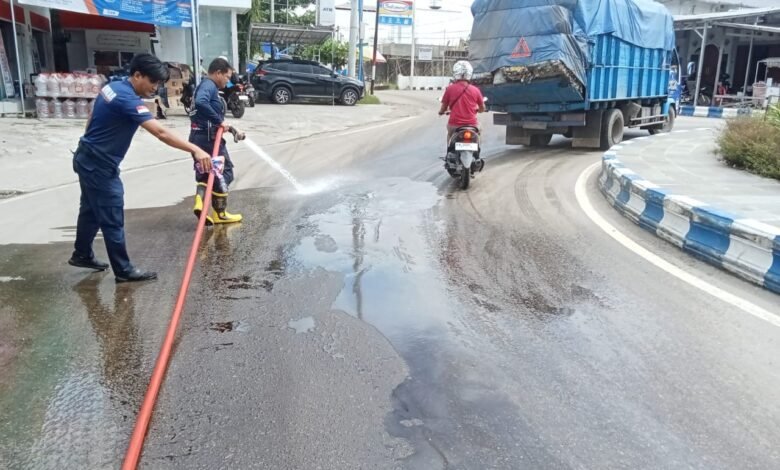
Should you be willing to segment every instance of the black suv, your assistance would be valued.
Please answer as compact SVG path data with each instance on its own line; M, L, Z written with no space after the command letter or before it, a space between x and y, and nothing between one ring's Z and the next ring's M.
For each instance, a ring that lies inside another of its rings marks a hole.
M365 87L363 82L337 74L330 69L316 62L300 60L273 60L259 63L252 80L258 96L263 96L278 104L287 104L296 98L326 98L330 100L336 100L345 105L354 106L363 95Z

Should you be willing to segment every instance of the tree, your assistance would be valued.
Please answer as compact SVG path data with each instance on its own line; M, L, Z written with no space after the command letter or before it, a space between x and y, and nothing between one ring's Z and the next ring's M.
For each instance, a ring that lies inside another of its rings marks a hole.
M310 45L305 47L302 52L301 57L307 59L318 60L323 63L330 64L336 69L343 67L347 64L349 46L347 42L337 41L333 41L333 39L329 39L320 45Z
M243 61L247 57L246 44L247 37L252 23L270 23L270 2L274 1L276 6L274 19L276 23L284 24L313 25L316 20L316 13L314 8L317 2L310 0L252 0L252 5L249 11L245 14L238 16L237 23L239 35L239 55ZM251 46L251 56L261 52L262 44L254 43ZM301 8L306 10L299 15L295 12Z

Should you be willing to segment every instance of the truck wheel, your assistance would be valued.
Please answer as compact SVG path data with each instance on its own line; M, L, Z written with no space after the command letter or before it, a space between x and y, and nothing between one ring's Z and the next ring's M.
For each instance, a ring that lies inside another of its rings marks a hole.
M610 149L614 145L616 145L623 141L624 127L624 120L621 110L612 108L604 112L600 140L600 149L605 151Z
M530 147L546 147L550 143L552 138L552 134L534 134L530 136Z
M670 107L668 112L668 116L666 121L662 124L648 128L649 133L652 135L671 132L674 126L676 118L676 112L674 107Z

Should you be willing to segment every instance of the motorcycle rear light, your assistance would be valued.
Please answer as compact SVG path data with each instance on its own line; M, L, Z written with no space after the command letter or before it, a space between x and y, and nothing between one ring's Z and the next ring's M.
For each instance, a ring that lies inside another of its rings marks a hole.
M463 135L464 140L469 142L472 140L473 136L472 132L470 131L465 131Z

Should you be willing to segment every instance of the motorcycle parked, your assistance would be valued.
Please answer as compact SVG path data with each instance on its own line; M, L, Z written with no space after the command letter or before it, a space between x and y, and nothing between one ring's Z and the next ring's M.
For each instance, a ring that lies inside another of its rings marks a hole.
M234 118L241 118L244 114L246 105L253 106L249 104L249 98L240 83L228 87L219 91L220 97L222 100L224 109L231 112ZM180 100L188 114L191 114L194 109L194 105L193 101L196 88L193 76L188 84L184 86Z
M247 106L254 107L257 101L256 91L253 85L246 75L238 75L239 82L242 86L244 92L248 98Z
M712 102L712 95L708 87L704 86L700 87L698 99L697 99L695 105L693 98L692 93L687 81L683 81L682 85L681 102L683 104L699 106L709 106Z
M185 109L185 111L189 114L194 110L193 103L194 93L196 88L194 74L190 79L188 83L183 87L182 94L180 100Z
M249 98L244 89L244 86L240 83L231 83L231 85L220 91L220 95L225 100L226 110L229 110L234 118L241 118L245 112L245 106L248 106Z

